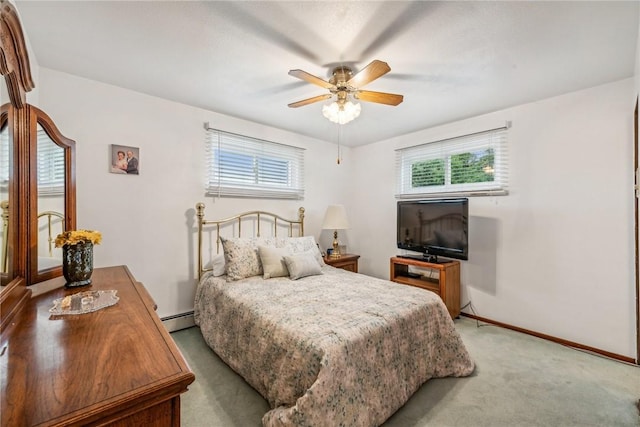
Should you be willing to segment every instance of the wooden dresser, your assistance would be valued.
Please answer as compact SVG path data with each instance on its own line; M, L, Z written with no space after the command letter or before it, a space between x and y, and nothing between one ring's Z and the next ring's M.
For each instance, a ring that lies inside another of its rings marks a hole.
M195 378L177 347L155 312L155 304L143 286L134 279L126 266L95 269L91 286L70 290L64 289L64 278L51 279L46 285L52 290L33 297L2 334L0 351L2 404L1 411L1 426L57 426L102 425L125 426L180 426L180 396ZM78 292L115 289L120 300L117 304L88 314L51 317L49 311L55 299Z

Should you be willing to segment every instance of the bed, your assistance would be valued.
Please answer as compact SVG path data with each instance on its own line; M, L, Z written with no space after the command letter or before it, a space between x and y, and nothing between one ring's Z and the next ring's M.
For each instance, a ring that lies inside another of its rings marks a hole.
M220 220L204 220L204 205L198 203L198 267L200 279L196 291L194 316L205 340L221 359L240 375L267 400L271 408L263 417L263 426L378 426L400 408L422 384L431 378L471 375L474 365L445 306L436 294L423 290L324 265L313 236L304 236L304 210L300 210L298 219L286 220L276 215L255 211ZM259 256L265 251L282 255L281 264L289 269L287 275L273 274L274 261ZM215 260L208 265L203 260L203 242L208 241L216 247ZM247 217L250 225L245 227L258 232L251 237L242 237L239 230ZM233 237L222 237L221 228L226 224L234 224ZM260 222L266 219L270 236L262 237ZM225 268L220 268L220 245L224 253ZM256 259L265 261L256 275ZM310 265L301 268L295 263L301 259ZM286 230L286 236L278 236L278 226Z
M65 231L65 219L64 214L56 211L44 211L39 213L37 217L38 225L38 262L37 267L39 271L51 269L62 265L62 250L55 248L55 236Z
M59 232L64 231L64 214L54 211L45 211L38 214L37 218L38 224L38 239L39 247L44 249L39 251L37 268L40 270L45 270L59 266L63 263L60 251L54 252L55 235L57 235L56 228L59 228ZM1 236L2 244L0 259L0 272L6 272L8 267L8 239L6 238L8 230L9 204L8 200L4 200L0 202L0 207L2 211L2 232ZM47 250L44 250L45 246Z

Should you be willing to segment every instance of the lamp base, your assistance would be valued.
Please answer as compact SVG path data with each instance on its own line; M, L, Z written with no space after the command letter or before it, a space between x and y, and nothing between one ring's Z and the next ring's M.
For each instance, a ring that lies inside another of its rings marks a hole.
M337 230L335 230L334 233L334 238L332 246L333 246L333 250L331 256L330 254L330 258L334 259L342 257L341 256L341 255L337 238Z

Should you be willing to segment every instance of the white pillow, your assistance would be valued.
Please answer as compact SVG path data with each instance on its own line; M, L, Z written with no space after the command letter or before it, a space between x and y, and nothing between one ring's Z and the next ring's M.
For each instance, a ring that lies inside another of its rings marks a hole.
M303 252L285 256L284 257L284 261L289 272L289 275L292 280L296 280L303 277L322 274L320 265L319 265L313 252Z
M226 272L226 269L224 257L224 254L220 254L214 255L212 259L207 262L202 269L209 271L210 270L215 277L223 276Z
M214 276L218 277L224 275L226 271L225 270L225 263L224 254L217 254L219 255L215 255L211 261L211 265L212 271Z
M264 246L258 246L258 250L263 270L263 278L266 279L277 277L289 276L289 273L283 257L291 254L290 248L276 248Z

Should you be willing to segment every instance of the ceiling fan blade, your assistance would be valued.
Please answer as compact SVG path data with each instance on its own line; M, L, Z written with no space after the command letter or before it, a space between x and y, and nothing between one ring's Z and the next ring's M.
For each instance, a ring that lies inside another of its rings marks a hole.
M296 102L288 104L288 107L293 108L295 108L303 106L328 99L332 97L332 94L324 94L326 95L321 95Z
M387 63L379 60L374 60L350 79L347 84L355 88L359 88L382 76L390 71L390 68Z
M335 87L334 85L320 78L310 74L302 70L296 69L295 70L291 70L287 73L292 76L308 82L322 87L328 89L334 89Z
M403 95L379 92L359 90L354 93L355 98L364 101L378 103L395 106L403 102Z

